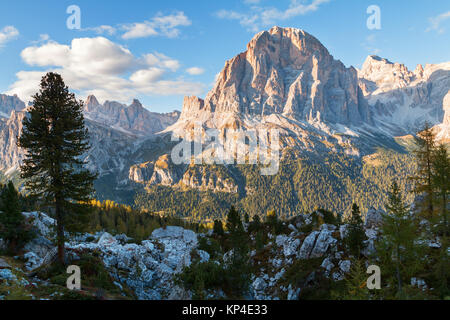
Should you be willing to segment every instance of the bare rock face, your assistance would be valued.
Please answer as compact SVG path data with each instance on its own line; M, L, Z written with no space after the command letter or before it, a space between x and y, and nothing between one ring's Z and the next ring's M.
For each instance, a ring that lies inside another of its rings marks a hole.
M0 119L0 150L1 154L0 161L0 170L11 170L18 169L20 163L23 158L23 153L17 146L17 137L21 135L22 129L22 122L25 117L26 113L24 112L18 112L12 109L11 113L11 117L8 119Z
M443 123L437 125L433 127L434 132L436 133L436 138L439 142L444 143L450 143L450 89L449 91L446 95L443 100L443 104L444 116Z
M13 110L14 111L23 111L26 107L24 102L19 99L17 95L11 96L0 94L0 116L3 117L9 118Z
M258 33L249 43L246 51L227 61L214 86L204 100L196 97L187 97L184 101L182 114L178 122L166 130L179 134L190 130L194 122L200 122L205 128L228 129L255 128L273 126L297 136L301 141L305 132L299 122L312 125L306 129L307 141L313 140L312 127L320 127L322 137L334 132L346 135L345 128L370 130L375 135L401 136L413 133L428 120L433 126L450 122L442 101L450 91L450 62L435 64L418 65L414 71L409 70L404 64L391 62L386 59L373 55L368 57L360 70L351 67L347 68L339 61L334 59L323 45L314 37L300 29L275 27L269 30ZM448 131L440 129L446 135Z
M193 164L188 166L184 165L174 165L171 161L168 155L162 155L157 161L134 165L129 169L129 179L136 183L147 185L158 185L186 187L203 191L207 190L220 192L233 193L238 192L238 187L235 181L226 168L219 166L195 165Z
M376 56L369 56L358 74L360 86L369 105L375 126L391 132L393 135L415 134L420 127L427 121L434 125L445 123L445 104L443 100L450 90L450 63L432 64L418 65L413 73L404 64L394 63Z
M181 119L198 117L199 114L215 113L216 118L221 118L225 114L258 115L282 114L299 120L312 119L319 119L333 123L356 124L369 121L369 114L366 105L361 100L362 94L358 85L356 69L352 68L346 68L340 61L334 60L325 47L315 38L304 31L292 28L283 28L275 27L270 30L259 33L250 42L247 47L247 51L228 61L219 76L215 86L204 101L195 97L185 98Z
M397 63L393 63L386 59L373 55L368 57L364 63L359 75L362 80L362 85L365 94L375 94L390 91L408 86L411 82L411 81L415 79L416 75L408 70L408 69L405 65ZM417 72L418 75L423 74L423 68L421 73L419 66Z
M171 186L179 182L182 176L183 172L183 168L174 165L171 160L167 154L160 157L155 163L154 167L154 171L151 179L150 180L150 185L155 185L159 184L167 186Z
M86 99L84 111L86 118L117 129L129 133L139 136L151 136L163 130L168 126L176 122L179 117L179 113L175 112L164 114L153 113L144 108L142 104L136 99L134 99L131 105L127 106L117 102L111 101L106 101L102 106L95 97L91 95Z
M145 182L150 180L152 176L154 168L154 163L150 162L145 163L137 165L133 165L130 169L129 175L129 179L137 183L145 183Z
M182 178L185 169L185 165L178 166L173 164L168 154L165 154L158 158L158 160L153 162L148 162L141 164L131 166L129 173L129 179L136 183L152 185L157 185L172 186L177 184Z
M220 168L216 167L212 168L208 166L191 165L186 171L183 176L182 180L182 184L189 187L194 189L198 189L203 191L208 190L220 192L233 193L238 192L238 187L235 182L233 178L228 174L225 168Z
M444 98L443 103L443 109L445 113L444 118L443 124L446 125L450 126L450 91L449 91Z

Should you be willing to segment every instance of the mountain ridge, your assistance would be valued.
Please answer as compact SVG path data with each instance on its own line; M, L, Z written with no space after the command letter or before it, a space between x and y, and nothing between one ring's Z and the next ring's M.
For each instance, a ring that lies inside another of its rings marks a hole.
M318 39L300 29L275 27L267 31L263 31L254 36L244 52L227 61L214 86L204 99L195 96L185 97L181 113L158 114L149 111L136 99L129 105L107 100L102 105L94 95L87 98L84 112L91 135L92 151L85 157L91 169L100 171L103 192L107 189L140 192L151 187L162 186L179 190L195 190L245 195L251 188L236 166L194 168L189 165L174 165L169 156L174 145L170 136L186 137L199 122L203 130L217 129L223 134L228 130L277 129L280 133L281 151L295 149L294 155L319 163L330 154L340 154L354 158L362 163L381 148L403 153L408 142L402 137L414 135L425 120L430 121L442 141L450 141L450 63L418 65L413 72L405 66L374 55L368 57L361 69L346 66L334 58ZM17 117L20 112L10 111L15 117L13 122L6 118L0 120L0 148L1 152L0 171L10 174L17 168L23 154L15 147L14 138L20 128ZM0 109L6 111L22 105L13 98L3 98L17 103Z

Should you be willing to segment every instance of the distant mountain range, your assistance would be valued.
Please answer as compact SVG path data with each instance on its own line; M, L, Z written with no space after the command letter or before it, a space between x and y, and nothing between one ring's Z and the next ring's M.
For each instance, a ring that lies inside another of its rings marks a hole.
M249 43L246 51L227 61L213 88L204 99L186 96L181 112L162 114L150 112L136 99L129 106L109 101L100 104L94 96L87 97L84 112L91 138L92 149L86 157L92 169L101 173L97 188L100 198L129 201L135 192L158 186L184 191L188 190L209 191L238 194L241 199L245 198L251 188L238 166L216 166L174 165L169 157L172 148L171 135L185 136L196 123L201 123L203 130L213 128L224 132L229 129L246 129L277 128L280 133L284 161L287 156L285 150L311 162L320 162L329 154L341 154L363 163L368 159L374 159L378 147L403 153L408 142L405 136L415 134L426 120L434 126L440 140L450 142L450 63L420 65L412 72L406 66L375 56L369 56L360 70L350 67L335 59L319 41L311 35L300 29L276 27L259 33ZM23 155L15 145L25 113L25 104L16 97L0 95L0 171L7 176L14 176Z

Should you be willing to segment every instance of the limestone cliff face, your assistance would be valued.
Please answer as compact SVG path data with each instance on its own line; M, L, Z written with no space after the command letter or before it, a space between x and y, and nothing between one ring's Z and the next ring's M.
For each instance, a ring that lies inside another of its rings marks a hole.
M147 162L145 163L131 166L129 172L129 180L130 180L137 183L145 183L145 182L150 180L152 176L154 169L154 163L152 162Z
M443 101L444 118L443 123L435 126L434 130L436 134L436 138L441 142L448 143L450 143L450 91L449 91L444 98Z
M172 163L168 155L163 155L154 162L148 162L131 166L129 172L129 180L144 185L154 185L175 186L183 188L187 187L204 191L208 190L213 191L230 193L234 193L238 192L238 187L226 168L220 166L196 165L193 164L188 166L182 165L177 166Z
M11 96L0 94L0 117L4 117L9 118L11 115L12 111L21 111L25 109L25 103L19 99L17 95Z
M444 118L444 125L446 125L450 126L450 93L449 91L445 97L444 96L443 104L443 108L445 113Z
M0 160L0 171L18 169L20 163L23 158L23 152L17 146L17 139L20 135L22 131L22 122L25 117L25 112L18 112L12 109L11 113L11 117L8 119L4 119L0 120L0 149L1 153Z
M168 126L174 123L178 120L179 114L178 112L163 114L153 113L144 108L140 102L136 99L128 106L112 101L106 101L102 106L94 96L89 96L85 103L84 113L87 118L105 125L136 135L145 137L153 135L163 130Z
M132 182L149 185L157 185L172 186L178 183L181 179L185 169L185 165L177 166L173 164L168 154L165 154L158 158L158 160L154 162L148 162L131 166L129 172L129 178Z
M373 55L368 57L364 63L360 72L359 71L359 76L362 89L365 95L374 94L391 91L393 90L407 87L410 83L418 77L423 76L423 68L417 66L416 73L410 72L405 65L397 63L393 63L386 59Z
M335 60L324 46L314 37L300 29L275 27L269 30L258 33L249 43L246 51L227 61L216 82L214 87L203 100L197 97L188 97L184 100L183 111L179 122L166 130L181 134L191 128L193 122L201 122L205 128L247 128L269 123L275 124L281 131L291 125L290 120L298 121L294 128L289 127L289 132L301 137L301 130L298 122L308 123L322 131L322 136L332 132L345 133L344 126L354 130L360 128L365 132L372 131L374 135L385 134L392 136L414 134L426 120L435 126L449 121L443 100L450 91L450 62L435 64L418 65L414 71L409 70L404 64L391 62L386 59L373 55L368 57L360 70L345 67L339 60Z
M209 166L205 166L191 165L186 171L183 176L182 180L182 184L185 186L203 191L209 190L213 191L229 193L238 193L238 187L235 182L233 178L229 175L225 168L217 168L219 167L212 168Z
M433 125L445 124L445 108L444 97L450 93L450 63L432 64L418 65L413 73L406 66L375 56L369 56L358 73L360 86L369 105L375 126L388 131L395 135L416 133L426 120Z
M185 98L181 119L196 118L202 119L206 113L214 113L217 120L225 114L248 115L260 115L281 114L298 120L319 119L333 123L356 124L370 121L367 106L362 99L362 93L358 85L357 71L353 68L347 68L339 61L335 60L318 40L304 31L292 28L283 28L275 27L267 31L261 32L254 37L247 46L247 51L226 62L225 66L220 74L214 87L209 93L204 101L195 97Z

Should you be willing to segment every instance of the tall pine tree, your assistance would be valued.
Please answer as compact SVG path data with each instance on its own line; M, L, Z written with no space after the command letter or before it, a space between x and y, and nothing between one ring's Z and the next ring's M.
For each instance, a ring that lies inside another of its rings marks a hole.
M439 209L440 220L438 224L443 227L438 231L448 236L450 235L448 220L448 215L447 210L449 206L449 200L448 195L450 191L450 160L448 152L446 147L443 143L436 148L433 154L432 165L432 183L435 194L436 200L436 204Z
M403 297L404 282L409 281L423 266L422 257L423 248L420 244L416 218L411 216L409 207L404 202L398 184L393 182L389 196L389 200L386 206L388 213L383 215L382 237L377 244L377 254L382 264L383 273L387 279L390 288L395 289L398 298Z
M65 251L64 246L65 239L64 234L65 230L79 231L82 226L87 222L85 206L81 204L89 202L94 191L93 185L96 175L83 168L85 164L81 158L90 148L88 141L88 132L85 127L83 113L83 103L76 100L75 95L70 93L61 76L55 73L48 73L42 78L39 92L33 96L34 101L27 117L23 121L23 131L17 145L26 150L25 158L21 167L22 178L26 179L26 187L31 194L39 197L45 205L53 206L57 225L58 260L64 264Z
M433 161L433 154L435 147L435 135L431 126L428 122L426 122L422 131L417 134L416 141L416 149L414 152L418 167L417 175L412 178L415 183L415 190L416 194L423 195L422 210L423 215L428 218L433 217L434 211L434 196L432 179Z
M365 248L364 242L367 238L363 227L363 223L359 207L357 204L353 204L352 209L351 217L349 223L348 231L344 241L349 251L354 257L359 258L361 251Z
M232 290L234 295L237 297L246 293L249 287L250 279L249 258L249 244L248 246L249 239L244 229L240 215L234 207L231 207L227 217L226 225L229 236L232 252L230 259L230 262L227 267L227 279L228 287Z

